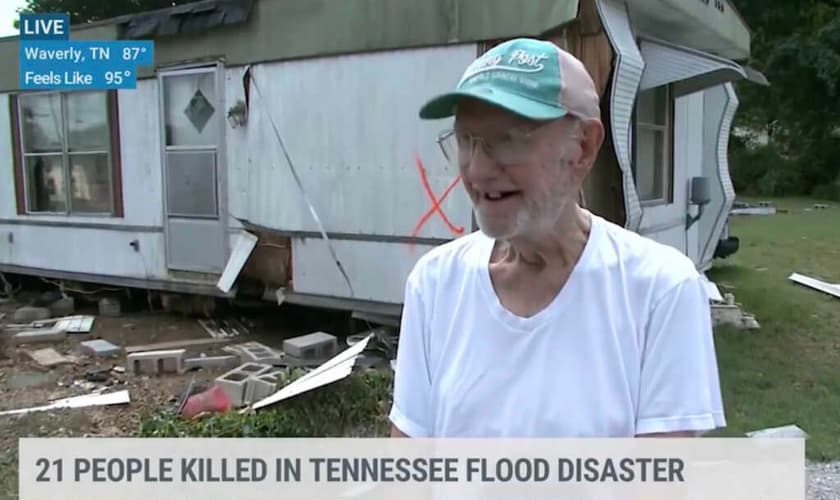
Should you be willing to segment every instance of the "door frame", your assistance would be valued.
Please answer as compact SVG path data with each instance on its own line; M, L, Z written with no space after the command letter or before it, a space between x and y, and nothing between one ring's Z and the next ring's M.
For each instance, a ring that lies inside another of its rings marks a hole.
M164 266L167 274L178 273L204 273L206 272L175 269L170 268L171 259L169 246L170 240L168 197L167 169L166 156L167 151L166 138L165 91L164 78L171 76L179 76L203 73L215 73L215 80L217 112L220 113L218 128L218 139L216 145L216 196L218 224L223 246L223 260L220 264L220 276L231 253L228 225L228 183L226 155L227 151L226 144L225 82L224 65L220 59L193 63L158 67L156 71L159 136L159 150L161 170L162 198L161 211L164 242Z

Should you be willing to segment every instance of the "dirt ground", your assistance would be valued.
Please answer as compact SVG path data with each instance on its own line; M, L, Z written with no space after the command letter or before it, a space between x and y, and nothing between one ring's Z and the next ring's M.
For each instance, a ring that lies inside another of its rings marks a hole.
M225 368L193 370L179 375L134 376L120 370L127 368L125 353L106 358L97 358L83 353L79 347L80 342L95 339L104 339L123 347L186 339L207 339L211 337L194 316L149 309L142 301L132 307L124 307L119 317L100 316L95 302L88 303L77 300L75 314L88 314L96 317L91 332L85 334L69 333L63 342L14 346L9 340L14 332L4 331L0 335L0 411L46 405L52 400L87 394L100 389L106 392L128 389L130 400L129 404L56 411L46 411L14 416L0 416L0 454L16 456L17 438L30 436L47 437L131 436L136 432L142 417L161 411L176 411L178 403L192 381L195 386L209 387L217 376L225 372ZM350 322L343 314L333 315L285 306L269 307L230 308L215 315L236 320L246 329L228 343L211 346L187 347L186 357L224 355L223 346L253 340L280 349L285 338L321 330L341 336L350 333ZM49 368L41 367L25 352L52 346L60 354L73 357L74 362ZM13 313L19 307L31 302L31 298L17 298L0 303L1 326L13 323Z

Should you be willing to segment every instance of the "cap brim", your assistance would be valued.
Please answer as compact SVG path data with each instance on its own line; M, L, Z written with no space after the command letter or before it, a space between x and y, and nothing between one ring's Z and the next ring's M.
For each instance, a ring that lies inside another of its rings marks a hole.
M472 98L504 109L517 115L536 120L547 120L561 118L568 113L560 107L537 102L518 95L487 87L478 87L467 91L455 91L443 94L433 98L421 107L419 114L421 119L440 119L449 117L454 115L457 103L463 98Z

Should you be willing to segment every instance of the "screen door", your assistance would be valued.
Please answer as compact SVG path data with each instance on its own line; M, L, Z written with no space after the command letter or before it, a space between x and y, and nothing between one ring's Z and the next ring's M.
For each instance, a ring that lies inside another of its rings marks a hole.
M226 257L225 231L220 176L220 145L223 139L223 114L220 84L220 69L215 66L164 72L159 75L163 152L164 203L167 267L172 270L212 273L222 273Z

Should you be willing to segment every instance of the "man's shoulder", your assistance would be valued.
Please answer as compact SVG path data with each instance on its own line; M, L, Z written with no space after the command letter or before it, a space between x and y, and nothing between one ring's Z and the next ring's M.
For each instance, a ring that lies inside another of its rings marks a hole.
M432 278L444 278L454 273L460 274L461 272L474 267L480 265L482 252L486 246L492 244L492 240L480 231L475 231L432 248L427 251L417 260L409 276L409 280L426 283Z
M687 255L676 248L635 232L603 219L599 219L603 229L600 245L601 255L607 262L608 266L620 270L630 278L641 281L659 288L673 286L688 279L700 278L694 263Z

